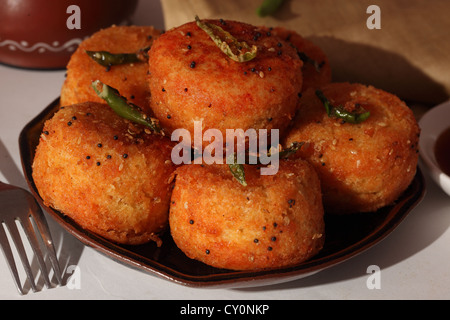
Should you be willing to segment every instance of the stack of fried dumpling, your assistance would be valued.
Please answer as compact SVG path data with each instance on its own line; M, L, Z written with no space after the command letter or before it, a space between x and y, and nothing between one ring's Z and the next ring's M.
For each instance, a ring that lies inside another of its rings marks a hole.
M116 26L99 31L80 45L67 66L67 77L61 92L61 109L45 124L33 164L33 179L44 202L72 218L83 227L112 241L124 244L139 244L155 240L160 246L159 234L170 232L177 246L189 257L218 268L238 270L253 270L296 265L318 255L326 240L324 214L349 214L376 210L395 201L411 182L416 172L419 128L410 109L394 95L366 85L331 82L331 66L322 50L296 32L279 27L271 28L224 20L204 20L227 32L240 42L257 47L256 58L240 63L231 59L194 20L163 33L150 27ZM169 134L182 127L193 134L194 121L201 121L203 130L216 129L225 135L227 129L279 130L280 146L287 148L298 141L304 144L294 155L279 160L279 169L275 175L262 175L260 165L244 164L246 185L237 182L226 164L174 164L170 157L174 146ZM98 79L113 87L144 112L158 119L166 135L155 135L143 127L122 118L111 110L91 87L91 82ZM134 52L149 45L148 61L107 67L100 65L86 54L86 49L115 53ZM349 112L363 107L371 116L361 123L351 123L327 114L315 90L320 90L333 105L339 105Z

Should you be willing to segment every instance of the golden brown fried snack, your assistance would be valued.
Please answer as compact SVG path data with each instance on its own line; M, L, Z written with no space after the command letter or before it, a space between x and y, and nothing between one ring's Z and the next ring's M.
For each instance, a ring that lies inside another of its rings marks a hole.
M139 244L158 239L157 234L163 231L168 223L168 214L174 166L170 160L171 142L167 138L144 133L142 129L117 116L108 106L92 102L62 107L51 119L46 122L36 152L33 164L33 178L40 195L46 205L50 206L68 216L84 228L115 242L126 244Z
M247 24L233 21L207 20L209 23L216 24L232 34L239 41L245 41L249 46L256 45L258 49L255 59L245 62L236 62L221 51L206 32L198 27L195 22L187 23L166 32L155 41L149 53L150 89L152 93L151 100L151 107L163 126L170 132L178 128L188 129L193 136L194 121L202 121L203 129L219 129L224 135L226 129L246 129L251 128L257 130L263 128L284 130L294 116L302 86L302 77L301 68L303 64L294 48L287 43L257 27Z
M276 27L269 29L273 34L293 45L297 50L303 62L302 72L303 76L303 92L309 88L318 88L331 82L332 74L331 66L330 66L328 58L322 49L309 40L303 37L295 31L286 29L282 27Z
M320 251L324 242L324 232L323 209L321 199L320 185L317 175L307 161L297 160L281 161L278 174L262 176L256 166L245 165L247 184L245 188L234 179L226 165L186 165L178 168L176 172L176 181L173 193L169 218L171 233L176 245L189 257L203 262L214 267L238 270L249 270L279 267L297 264L309 259Z
M370 118L359 124L347 123L341 119L330 117L326 114L324 106L312 89L305 92L300 101L300 111L294 122L294 126L284 142L285 147L295 141L307 142L297 154L311 163L318 173L321 181L325 211L329 213L347 213L373 211L393 203L410 184L416 172L418 157L418 142L420 130L412 112L401 100L394 95L372 87L359 84L341 83L333 83L320 88L334 106L343 105L347 111L351 111L360 106L370 112Z
M102 66L86 54L85 50L94 51L107 51L113 53L133 53L138 51L151 45L156 38L160 35L160 31L155 29L151 26L114 26L100 30L87 39L82 42L72 56L67 66L67 76L61 90L61 105L69 105L88 101L103 102L96 94L93 90L91 86L92 81L99 80L119 90L120 93L132 102L140 107L145 111L149 112L149 98L150 92L147 81L148 63L144 62L130 63L108 67Z

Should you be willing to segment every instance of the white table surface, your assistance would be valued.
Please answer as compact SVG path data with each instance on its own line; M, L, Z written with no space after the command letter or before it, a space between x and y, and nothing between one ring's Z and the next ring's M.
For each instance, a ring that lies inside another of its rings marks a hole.
M239 300L256 299L283 300L306 299L450 299L450 197L440 190L423 168L427 184L427 191L423 200L389 236L370 249L347 261L308 277L290 282L262 287L239 289L219 289L186 287L136 270L118 263L89 247L85 246L48 217L49 222L62 268L66 272L68 266L78 266L79 287L66 285L48 289L44 287L40 292L20 296L15 287L3 255L0 255L0 299L56 299L149 299L153 300L170 299L228 299ZM0 65L0 180L27 188L21 168L18 141L19 134L24 126L59 95L65 71L37 71L21 69ZM381 289L368 289L367 282L369 275L366 269L371 265L379 265ZM136 24L146 24L147 15L141 10L137 16ZM151 23L159 28L163 25L162 18L154 11L156 17Z

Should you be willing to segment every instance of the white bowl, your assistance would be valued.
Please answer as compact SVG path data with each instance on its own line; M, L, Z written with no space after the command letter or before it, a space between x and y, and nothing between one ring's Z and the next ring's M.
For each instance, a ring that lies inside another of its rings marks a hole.
M442 171L436 161L434 147L437 139L443 131L450 127L450 101L447 101L431 109L425 113L419 121L419 125L421 128L421 136L419 142L420 155L432 178L449 196L450 194L450 177L444 173Z

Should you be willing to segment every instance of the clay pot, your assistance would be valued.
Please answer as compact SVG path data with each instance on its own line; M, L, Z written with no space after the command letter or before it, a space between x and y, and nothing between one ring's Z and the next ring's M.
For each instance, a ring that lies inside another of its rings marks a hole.
M10 0L0 2L0 63L21 67L30 68L47 69L64 68L80 42L98 30L115 24L119 25L129 23L137 5L137 0Z

